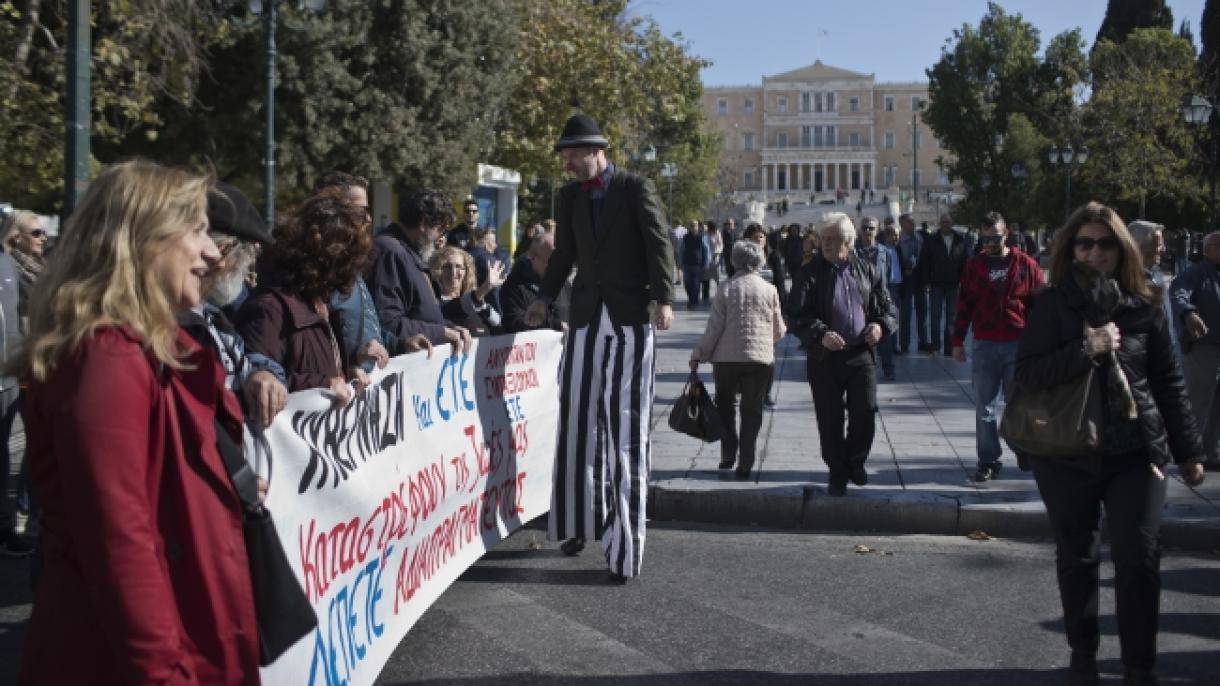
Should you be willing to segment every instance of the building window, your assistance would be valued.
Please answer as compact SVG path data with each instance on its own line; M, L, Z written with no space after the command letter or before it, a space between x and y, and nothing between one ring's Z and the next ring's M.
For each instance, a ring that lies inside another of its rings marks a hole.
M855 112L859 112L859 97L851 97L848 102L849 106L849 111L854 113Z
M942 186L947 186L950 184L949 177L946 171L942 170L939 171L938 178L938 184Z
M717 100L717 110L719 115L726 115L729 113L728 106L728 102L726 98L721 98Z
M884 96L884 111L889 112L894 111L894 96Z
M923 99L919 96L911 96L910 100L912 112L919 109Z
M754 185L754 176L752 171L745 171L743 178L743 184L745 188L752 188Z
M883 166L883 186L888 188L894 184L895 169L894 166L890 165Z
M822 147L824 144L823 131L823 127L819 126L817 127L813 127L813 147Z
M803 92L801 95L801 112L808 112L812 111L812 101L810 92Z
M752 113L754 110L754 102L752 98L745 98L743 102L743 112L748 113Z
M743 150L750 151L754 150L754 134L751 132L747 132L742 135L743 145Z
M832 126L826 126L826 145L829 147L833 147L837 145L836 138L836 127Z
M812 127L808 126L803 126L801 129L801 146L807 148L812 145Z
M850 132L848 135L848 145L854 147L860 145L860 134L857 132Z
M825 111L830 112L837 112L835 95L834 91L826 94L825 98L826 106Z
M886 131L884 134L884 148L889 149L893 149L895 146L895 135L893 131Z
M777 96L777 113L787 113L788 109L788 100L786 96Z
M777 133L776 138L776 147L780 148L784 148L788 147L788 136L786 132L782 133Z

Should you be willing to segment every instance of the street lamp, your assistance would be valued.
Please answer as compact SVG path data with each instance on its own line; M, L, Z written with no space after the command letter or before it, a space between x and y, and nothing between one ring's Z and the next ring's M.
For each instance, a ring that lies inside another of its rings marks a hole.
M1186 122L1200 128L1206 124L1210 140L1209 151L1210 200L1209 204L1210 216L1210 230L1215 230L1217 225L1216 185L1217 177L1217 114L1212 102L1201 96L1195 95L1189 97L1183 107L1183 115Z
M275 87L276 79L275 68L277 52L276 41L276 31L279 19L279 6L282 0L249 0L248 7L251 13L262 17L264 30L267 62L266 66L265 125L265 153L263 162L265 174L265 220L269 230L274 228L275 220L275 144L274 131ZM320 12L324 6L326 0L297 0L296 5L299 11Z
M676 164L672 162L667 162L662 165L661 175L668 179L668 210L672 215L673 209L672 197L673 185L673 179L678 175L678 169Z
M919 186L918 149L919 136L918 125L918 114L924 109L924 103L921 97L912 109L911 137L912 145L912 189L913 193L912 197L913 203L917 203Z
M1089 157L1089 150L1085 145L1076 150L1070 144L1066 144L1062 148L1052 145L1048 152L1048 159L1052 166L1063 165L1066 169L1065 216L1065 222L1071 213L1071 182L1073 167L1078 164L1083 165Z

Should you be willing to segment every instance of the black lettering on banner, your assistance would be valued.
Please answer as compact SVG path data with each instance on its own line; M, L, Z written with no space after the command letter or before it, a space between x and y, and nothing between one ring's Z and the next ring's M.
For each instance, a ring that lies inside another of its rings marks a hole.
M310 455L298 486L298 493L305 493L315 481L314 488L321 489L328 484L335 489L370 458L403 440L405 424L404 407L403 372L388 375L377 384L359 394L347 405L314 412L297 411L291 418L290 427L309 447Z

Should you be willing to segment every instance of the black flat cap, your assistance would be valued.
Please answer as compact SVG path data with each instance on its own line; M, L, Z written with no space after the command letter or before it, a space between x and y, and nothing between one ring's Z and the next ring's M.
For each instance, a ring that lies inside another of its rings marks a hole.
M246 196L233 185L223 182L217 182L212 190L208 193L207 214L209 222L209 230L234 237L242 241L272 245L275 241L265 228L263 219Z
M604 148L608 147L608 141L602 133L597 123L587 115L582 113L574 115L567 120L560 137L554 147L556 152L567 148L586 147L595 147Z

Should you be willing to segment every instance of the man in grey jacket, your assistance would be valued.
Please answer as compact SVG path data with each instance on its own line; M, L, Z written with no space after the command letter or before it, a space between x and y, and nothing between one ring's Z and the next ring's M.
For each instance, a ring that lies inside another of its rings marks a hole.
M1202 436L1206 456L1205 467L1212 470L1220 469L1220 450L1217 443L1220 437L1220 385L1217 378L1220 373L1220 232L1206 235L1203 245L1203 259L1188 268L1175 278L1170 287L1173 309L1186 353L1182 360L1191 404Z
M0 555L8 557L25 557L33 553L33 547L14 530L16 504L8 495L8 480L11 469L9 446L9 439L14 421L19 410L19 387L17 378L4 376L0 380ZM3 339L0 344L5 364L11 355L15 353L22 343L23 335L19 313L19 280L15 263L11 255L0 253L0 335Z

